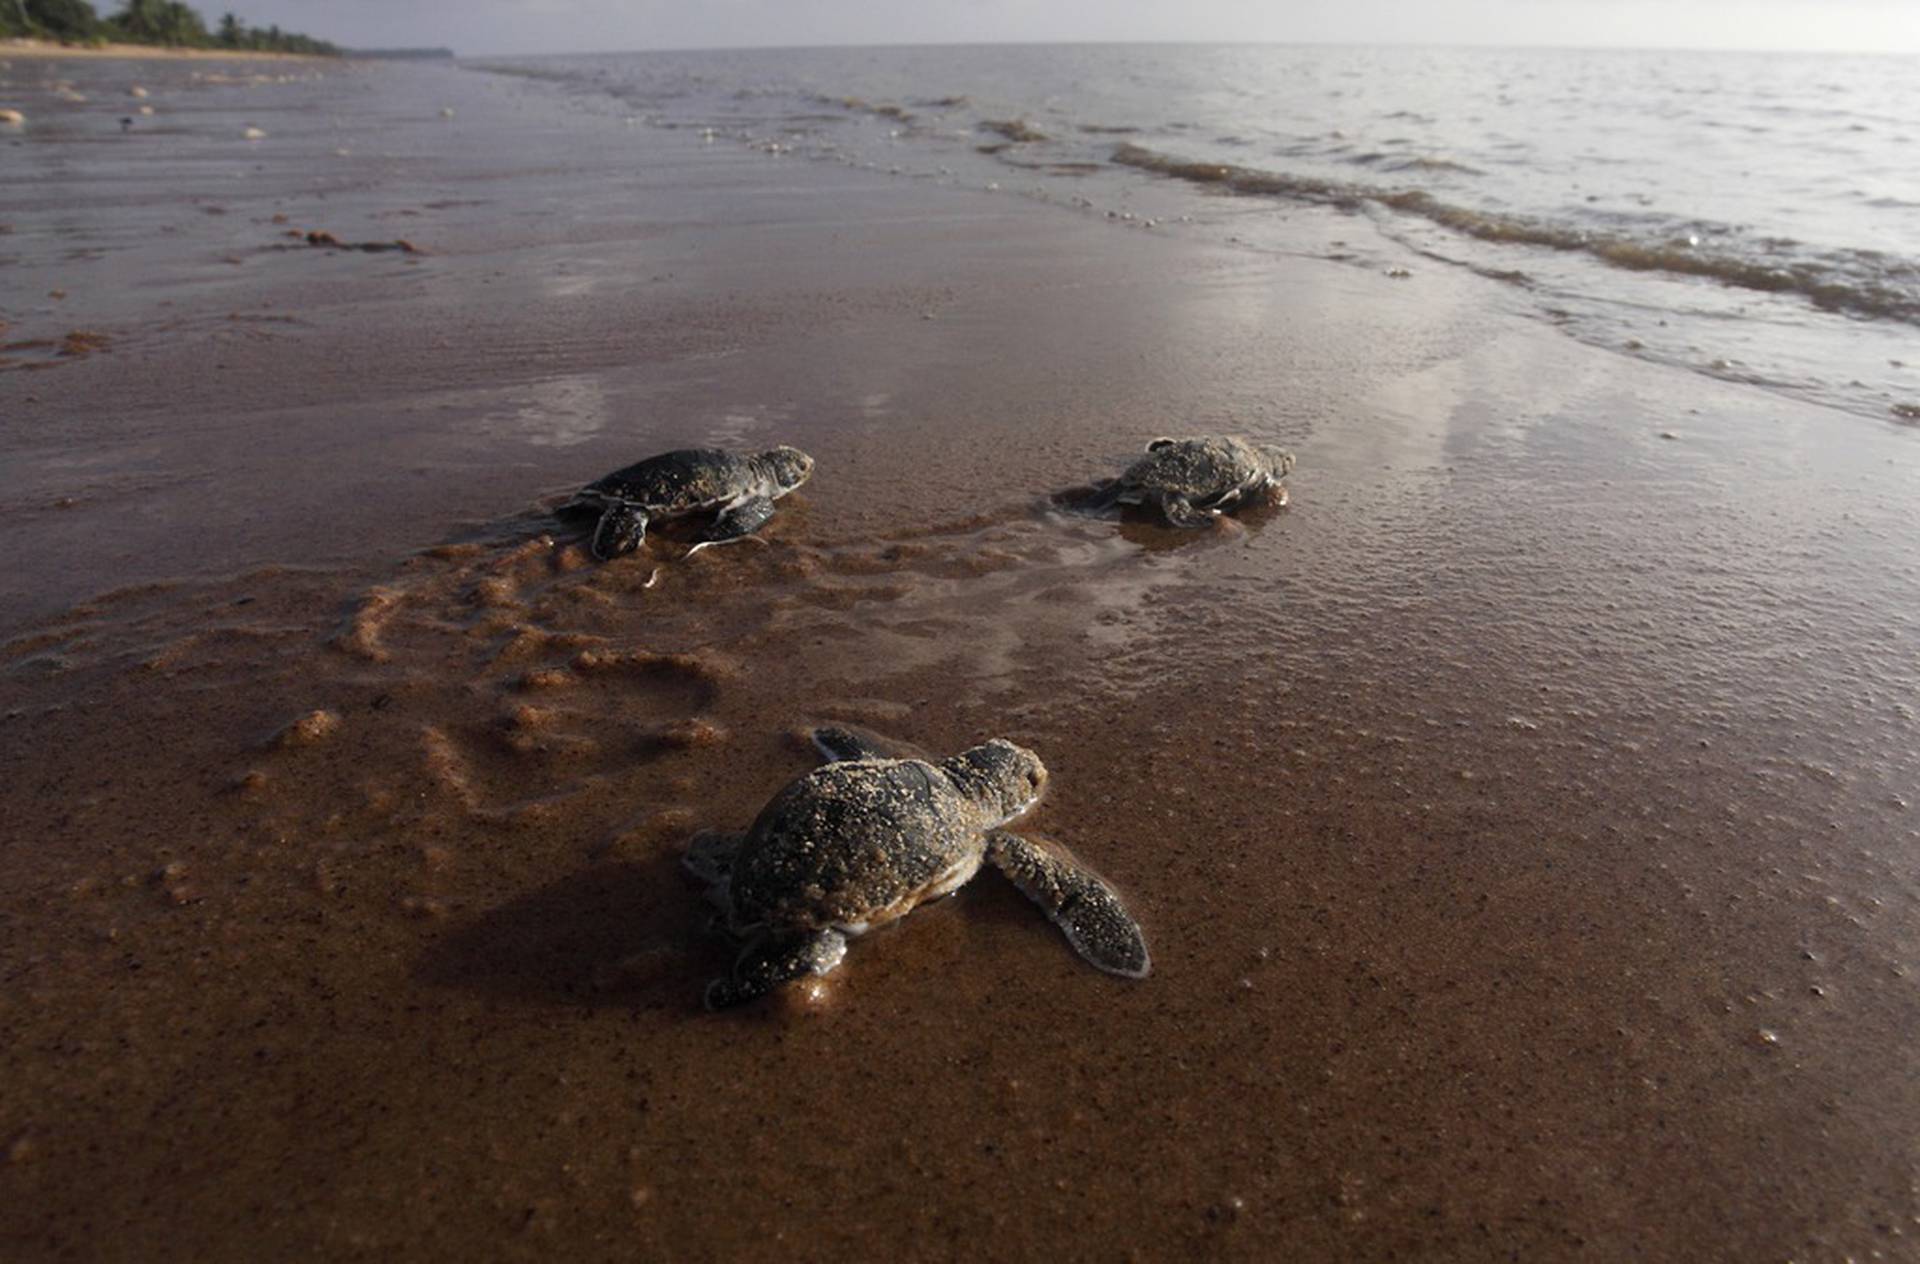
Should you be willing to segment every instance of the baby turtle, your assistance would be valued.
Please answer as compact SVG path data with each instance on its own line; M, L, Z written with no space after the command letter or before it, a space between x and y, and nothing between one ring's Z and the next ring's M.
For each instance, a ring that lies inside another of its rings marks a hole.
M1147 444L1147 453L1116 479L1099 486L1084 507L1100 511L1115 505L1156 504L1171 525L1190 528L1205 527L1221 514L1248 503L1286 504L1286 489L1280 480L1294 467L1294 455L1277 448L1262 448L1232 436L1207 436L1183 439L1159 438Z
M592 554L602 562L633 551L642 544L650 522L710 512L715 516L689 554L707 546L744 538L763 526L774 515L774 501L801 486L813 472L814 460L796 448L781 446L750 455L709 448L670 451L622 468L589 484L555 512L563 516L598 516L591 540Z
M973 878L984 860L993 864L1056 922L1080 956L1104 971L1139 979L1149 974L1150 960L1141 930L1113 889L1059 848L1000 829L1034 806L1049 776L1037 754L998 738L940 762L892 757L876 740L843 728L821 728L811 737L828 762L780 790L744 834L704 834L690 844L684 863L707 887L731 934L746 942L729 975L709 984L705 1003L714 1010L750 1001L789 981L834 970L844 957L848 938L908 914L916 905L946 895Z

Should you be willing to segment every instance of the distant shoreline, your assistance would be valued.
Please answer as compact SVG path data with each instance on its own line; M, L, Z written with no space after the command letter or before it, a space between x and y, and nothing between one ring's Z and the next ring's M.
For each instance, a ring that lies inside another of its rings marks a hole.
M236 49L213 49L118 43L95 45L72 45L46 40L12 38L0 41L0 58L9 57L219 60L339 60L312 54Z

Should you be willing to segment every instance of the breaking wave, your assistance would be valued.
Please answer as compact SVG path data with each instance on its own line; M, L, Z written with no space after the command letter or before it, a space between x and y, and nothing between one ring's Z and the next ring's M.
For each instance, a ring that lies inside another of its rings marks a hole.
M1371 206L1418 217L1475 239L1579 253L1621 269L1700 277L1756 292L1796 294L1826 310L1920 325L1920 268L1876 251L1858 250L1793 258L1739 253L1703 247L1697 235L1644 237L1568 225L1541 218L1474 209L1449 203L1422 189L1392 189L1361 183L1216 162L1188 161L1131 143L1120 143L1110 155L1113 163L1239 195L1284 199L1355 209Z

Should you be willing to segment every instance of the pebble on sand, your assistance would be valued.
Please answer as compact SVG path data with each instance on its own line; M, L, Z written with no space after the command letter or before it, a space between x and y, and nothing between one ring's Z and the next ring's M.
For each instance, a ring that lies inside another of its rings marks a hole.
M128 95L136 99L146 99L149 95L148 90L139 85L133 85L128 88Z
M21 125L25 123L25 116L21 111L9 108L0 109L0 125Z
M248 126L242 133L243 138L250 141L258 141L266 138L267 133L258 127Z

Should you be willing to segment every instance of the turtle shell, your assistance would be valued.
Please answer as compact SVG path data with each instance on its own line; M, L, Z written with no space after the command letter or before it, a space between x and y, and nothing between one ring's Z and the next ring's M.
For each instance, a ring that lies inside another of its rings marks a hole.
M1121 476L1126 487L1152 492L1177 494L1197 503L1225 494L1268 475L1268 463L1260 453L1244 441L1230 437L1159 441Z
M606 494L637 503L653 513L687 512L722 503L754 490L764 479L751 457L717 448L678 450L655 456L615 471L588 485L585 492Z
M752 826L733 863L729 889L735 920L742 926L763 925L790 930L861 929L902 916L923 900L945 892L972 876L985 852L979 811L939 768L920 760L875 760L830 763L793 781L770 802Z

